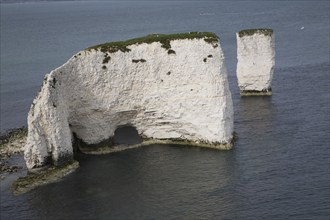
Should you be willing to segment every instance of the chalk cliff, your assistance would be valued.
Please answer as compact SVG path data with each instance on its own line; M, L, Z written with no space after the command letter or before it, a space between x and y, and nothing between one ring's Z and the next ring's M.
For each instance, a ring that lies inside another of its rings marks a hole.
M237 57L238 61L237 66L237 75L240 92L242 96L247 95L271 95L271 84L273 77L274 68L275 64L275 60L274 37L273 30L269 29L250 29L248 30L243 30L237 33L236 32L237 44Z
M51 164L57 166L73 162L73 143L76 139L85 144L92 146L96 144L103 143L110 145L116 128L125 125L133 125L144 140L170 140L222 149L230 149L233 136L233 111L231 95L228 85L224 57L217 36L211 33L195 33L160 35L156 34L123 42L113 42L89 48L78 53L71 58L63 65L45 76L43 85L40 92L34 100L28 115L28 137L25 149L25 158L27 167L31 169Z

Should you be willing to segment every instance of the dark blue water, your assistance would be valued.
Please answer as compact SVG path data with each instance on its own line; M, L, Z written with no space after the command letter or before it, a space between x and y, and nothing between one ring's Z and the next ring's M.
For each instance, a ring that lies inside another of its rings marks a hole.
M102 1L81 2L58 2L15 4L1 4L1 131L11 128L24 125L29 106L42 81L44 74L65 62L72 54L88 46L108 41L121 40L153 33L167 33L193 31L213 31L219 35L226 58L230 87L233 97L235 116L235 131L240 135L233 150L227 152L179 146L151 146L103 156L80 155L79 159L81 166L78 170L60 182L42 187L28 194L16 197L10 196L6 182L1 184L1 219L330 219L330 191L329 102L330 98L329 47L329 1L120 1L116 2ZM236 45L235 32L244 28L269 27L274 29L276 45L276 67L274 76L272 97L240 98L235 77L236 59Z

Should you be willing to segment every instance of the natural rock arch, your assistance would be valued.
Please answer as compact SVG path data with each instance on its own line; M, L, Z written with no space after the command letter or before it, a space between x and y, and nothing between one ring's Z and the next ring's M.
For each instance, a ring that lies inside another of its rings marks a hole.
M46 76L40 92L33 102L28 117L28 138L25 150L25 158L27 167L31 169L44 166L48 164L59 165L70 163L73 159L73 136L91 148L99 144L108 145L118 127L129 124L136 128L144 143L171 141L183 143L222 149L230 149L233 135L233 113L231 96L228 86L224 57L217 36L211 33L194 33L163 35L153 35L124 42L115 42L92 47L78 53L61 66Z

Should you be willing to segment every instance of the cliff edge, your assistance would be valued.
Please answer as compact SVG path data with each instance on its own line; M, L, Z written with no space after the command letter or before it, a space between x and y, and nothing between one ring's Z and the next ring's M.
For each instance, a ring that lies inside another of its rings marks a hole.
M127 125L134 126L143 140L169 140L222 149L230 149L233 136L233 109L231 95L228 85L223 53L220 46L218 37L212 33L196 32L192 33L165 35L155 34L122 42L114 42L95 46L79 52L71 58L63 65L45 76L41 90L32 103L28 116L28 136L24 154L27 166L30 169L51 165L59 166L71 163L73 159L73 143L81 143L87 146L105 145L111 148L115 130L119 127Z

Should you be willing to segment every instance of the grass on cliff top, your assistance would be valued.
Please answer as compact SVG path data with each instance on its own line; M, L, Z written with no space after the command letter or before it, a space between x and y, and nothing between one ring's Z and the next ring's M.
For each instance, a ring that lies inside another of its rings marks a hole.
M136 44L148 43L149 44L155 42L159 42L163 45L161 46L167 50L171 49L170 41L174 40L185 39L203 39L208 43L217 43L219 38L216 34L209 32L187 32L189 33L165 34L154 34L148 35L144 37L136 38L125 41L113 42L111 42L90 47L85 50L100 50L103 52L108 52L113 53L119 51L119 50L123 52L129 52L130 50L128 46Z
M240 38L241 37L246 36L250 36L256 33L263 34L266 36L271 36L273 33L273 29L263 28L259 28L261 29L250 29L242 30L238 32Z

